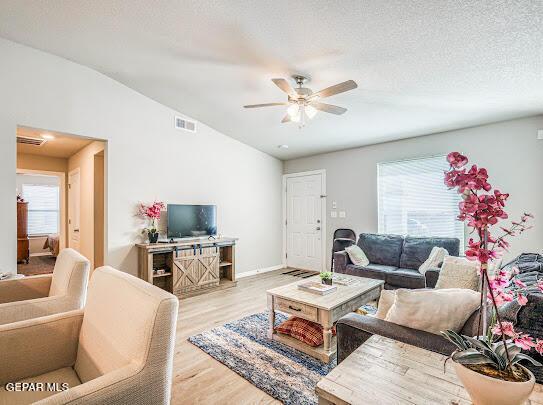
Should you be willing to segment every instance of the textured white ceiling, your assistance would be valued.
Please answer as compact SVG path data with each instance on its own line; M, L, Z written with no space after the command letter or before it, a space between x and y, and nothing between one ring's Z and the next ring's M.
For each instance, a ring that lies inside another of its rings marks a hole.
M64 57L95 69L160 102L197 119L232 137L282 159L296 157L536 114L543 112L543 1L461 0L408 1L404 0L342 1L236 1L191 1L107 0L37 1L1 0L0 5L0 36ZM360 85L356 90L327 99L331 103L350 109L343 117L320 113L301 131L292 123L280 124L285 111L282 107L253 110L242 109L244 104L284 101L284 94L268 79L287 76L301 72L313 77L309 86L315 90L352 78ZM289 144L289 150L276 148L280 144Z

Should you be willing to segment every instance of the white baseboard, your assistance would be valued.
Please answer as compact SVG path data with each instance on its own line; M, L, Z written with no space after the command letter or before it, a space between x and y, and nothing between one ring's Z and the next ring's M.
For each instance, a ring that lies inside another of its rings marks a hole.
M258 269L246 272L239 273L235 274L237 279L256 275L263 273L269 272L285 268L286 266L282 264L278 265L266 268Z

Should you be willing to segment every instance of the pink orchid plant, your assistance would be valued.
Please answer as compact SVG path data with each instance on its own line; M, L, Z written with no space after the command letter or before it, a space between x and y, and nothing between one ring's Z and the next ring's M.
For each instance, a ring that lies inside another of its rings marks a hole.
M514 267L512 275L503 269L496 269L493 274L489 274L489 264L500 257L510 247L507 239L519 235L532 227L528 223L534 216L526 212L518 221L514 221L508 226L499 226L500 222L507 219L508 215L504 209L509 195L493 188L489 182L487 170L474 165L467 169L468 158L457 152L452 152L447 157L450 168L445 174L445 185L452 189L456 189L462 196L462 200L459 204L460 213L458 219L466 223L475 237L469 239L465 258L480 262L482 323L480 319L477 340L486 341L488 351L497 340L501 340L500 345L507 361L505 368L511 369L512 365L517 361L519 349L526 350L534 349L543 355L543 339L535 339L527 334L517 332L511 322L502 321L498 312L498 307L516 299L520 306L527 305L526 286L522 281L514 279L511 286L511 277L518 273L518 268ZM487 361L482 357L492 357L489 353L485 353L481 346L468 339L459 343L458 339L462 337L448 331L442 334L464 351L478 351L482 362ZM487 305L491 305L493 310L490 323L486 319ZM527 356L520 354L520 358L536 362ZM494 227L499 227L500 235L496 237ZM543 282L537 286L543 293ZM457 359L462 359L463 355L458 355Z
M147 205L140 203L138 211L139 217L147 219L150 221L150 226L144 229L143 231L149 234L157 234L157 223L161 216L161 211L165 208L165 204L163 202L159 202L155 201L152 205Z

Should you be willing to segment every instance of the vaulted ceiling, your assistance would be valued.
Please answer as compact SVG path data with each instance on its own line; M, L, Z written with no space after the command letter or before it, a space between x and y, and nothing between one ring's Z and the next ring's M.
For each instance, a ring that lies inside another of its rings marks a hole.
M0 36L55 54L95 69L160 102L192 117L232 137L282 159L359 146L536 114L543 112L543 1L467 0L415 1L391 0L210 1L84 0L24 2L17 0L3 0L0 4ZM248 110L241 108L245 104L285 101L285 96L269 79L300 73L311 77L310 86L314 91L351 78L359 84L358 89L329 98L327 102L349 108L343 116L320 113L300 131L294 123L280 124L285 107ZM289 144L289 149L277 149L279 144Z

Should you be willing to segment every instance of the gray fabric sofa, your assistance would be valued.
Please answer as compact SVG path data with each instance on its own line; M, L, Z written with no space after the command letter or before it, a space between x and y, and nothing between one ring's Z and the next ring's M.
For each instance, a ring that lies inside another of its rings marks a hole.
M439 273L439 269L427 272L428 279L417 270L428 257L433 247L437 246L445 248L453 256L459 256L459 240L455 238L419 237L405 237L397 235L362 233L359 237L357 244L364 252L370 262L367 266L356 266L350 260L348 255L345 251L335 252L334 257L334 272L376 279L385 280L385 289L406 288L413 289L417 288L434 287Z
M338 363L342 361L351 353L374 334L389 338L449 356L456 348L441 336L427 332L399 325L370 316L363 316L355 313L351 313L341 318L336 324ZM523 254L503 267L517 266L520 270L520 274L516 276L528 286L528 305L521 307L515 301L500 308L500 313L503 319L514 323L517 330L537 338L543 339L543 295L537 287L537 280L543 280L543 256L536 254ZM463 335L473 336L477 334L479 310L476 310L464 325L461 331ZM524 363L534 374L538 383L543 383L543 367L537 367ZM530 355L542 363L543 357L531 350Z

